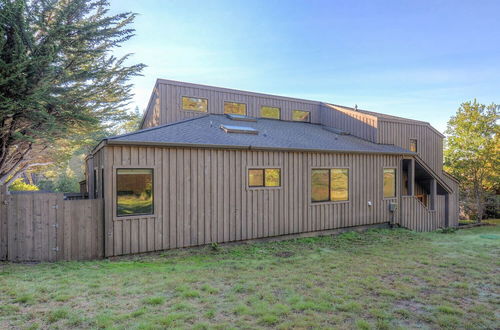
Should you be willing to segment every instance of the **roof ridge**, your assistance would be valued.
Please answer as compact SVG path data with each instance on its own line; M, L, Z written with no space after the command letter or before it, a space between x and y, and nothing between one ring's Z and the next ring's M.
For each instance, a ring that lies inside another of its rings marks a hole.
M181 120L174 122L156 126L132 132L114 136L106 138L103 140L107 140L119 138L126 136L134 135L139 133L148 132L153 130L175 125L183 123L210 116L210 114L205 114L200 116Z

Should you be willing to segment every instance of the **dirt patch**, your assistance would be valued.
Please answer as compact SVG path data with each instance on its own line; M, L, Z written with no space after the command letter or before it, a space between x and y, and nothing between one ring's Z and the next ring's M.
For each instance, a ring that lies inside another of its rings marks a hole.
M284 258L288 258L293 256L294 254L293 252L289 251L282 251L275 253L276 258L277 257Z

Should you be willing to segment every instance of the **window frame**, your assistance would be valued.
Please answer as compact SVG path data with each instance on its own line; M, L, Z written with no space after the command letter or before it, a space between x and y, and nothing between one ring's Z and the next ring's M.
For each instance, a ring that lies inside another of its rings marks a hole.
M223 103L223 114L233 114L237 115L248 116L248 105L247 103L234 101L224 100ZM234 113L227 113L225 110L225 105L226 103L230 103L241 104L245 105L245 112L244 114Z
M292 113L291 120L295 122L298 122L311 123L311 118L312 114L311 111L296 109L292 109ZM294 120L293 117L294 112L306 112L310 115L308 115L308 119L307 121L299 120Z
M279 166L270 165L266 166L247 166L246 169L246 189L249 190L263 190L278 189L282 189L283 185L283 170L282 166ZM265 186L265 169L278 169L280 172L280 185L278 186ZM250 186L249 183L249 170L263 170L264 172L263 180L264 186Z
M180 107L182 111L192 112L199 113L208 113L209 111L209 102L208 98L199 97L182 95L181 98L181 102ZM206 111L195 110L191 109L185 109L183 106L183 98L193 98L197 99L206 100L207 102Z
M382 169L382 173L381 175L382 179L382 183L381 188L382 192L383 200L393 200L398 198L398 191L399 193L398 184L398 168L394 166L384 166ZM384 194L384 171L387 169L393 169L394 171L394 188L395 193L393 197L386 197Z
M157 204L159 204L155 202L155 194L160 190L159 183L155 181L157 168L158 167L154 166L142 165L139 164L135 165L114 165L112 168L113 172L112 179L112 218L114 221L118 221L134 219L140 219L147 218L156 217L158 212L157 208ZM153 196L152 200L153 212L149 214L126 215L122 216L117 216L117 169L137 169L141 170L148 169L152 170L152 178Z
M409 150L413 152L418 153L418 139L414 138L410 138L409 141ZM412 142L413 141L415 141L415 151L413 151L411 150Z
M282 109L279 107L272 106L266 105L260 105L259 112L259 118L270 119L277 120L281 120L282 118ZM274 118L266 117L262 116L262 108L271 108L278 109L278 110L279 115L278 118Z
M309 192L309 204L313 206L315 205L334 204L350 203L351 199L352 175L351 176L352 170L350 166L310 166L309 169L309 188L308 186ZM348 182L347 180L348 188L348 200L335 201L331 200L331 169L348 169ZM312 170L329 170L329 200L321 201L312 201Z

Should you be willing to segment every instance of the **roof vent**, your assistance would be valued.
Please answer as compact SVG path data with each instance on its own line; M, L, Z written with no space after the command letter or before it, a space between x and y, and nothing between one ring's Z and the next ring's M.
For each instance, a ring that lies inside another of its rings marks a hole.
M239 121L257 122L257 119L252 117L244 116L246 115L230 114L226 114L227 117L232 120Z
M240 126L226 125L222 124L221 123L220 128L227 133L233 133L252 134L256 135L260 132L259 131L251 127Z

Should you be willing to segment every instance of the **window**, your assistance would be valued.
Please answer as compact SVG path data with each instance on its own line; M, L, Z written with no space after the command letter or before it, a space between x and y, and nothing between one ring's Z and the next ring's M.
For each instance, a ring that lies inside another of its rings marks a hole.
M390 168L384 168L383 173L383 192L384 198L392 198L396 197L396 169Z
M349 169L345 168L334 168L332 169L313 169L311 179L311 198L312 202L337 201L349 201Z
M262 106L260 115L262 118L279 119L281 118L281 112L280 108L276 107Z
M310 122L310 112L306 111L298 110L293 110L292 113L292 120L295 121Z
M246 115L246 104L242 103L228 102L224 102L224 112L225 114L229 114Z
M410 139L410 151L415 152L417 152L417 140L415 139Z
M332 201L347 201L349 198L349 169L342 169L331 169L331 188L330 193Z
M117 169L116 179L117 191L117 216L125 216L138 215L153 214L153 169Z
M203 112L207 112L208 104L208 100L206 99L200 98L186 97L182 97L182 109L185 110L198 111Z
M264 169L248 169L248 183L249 187L277 187L281 186L281 170L276 168L268 168Z

